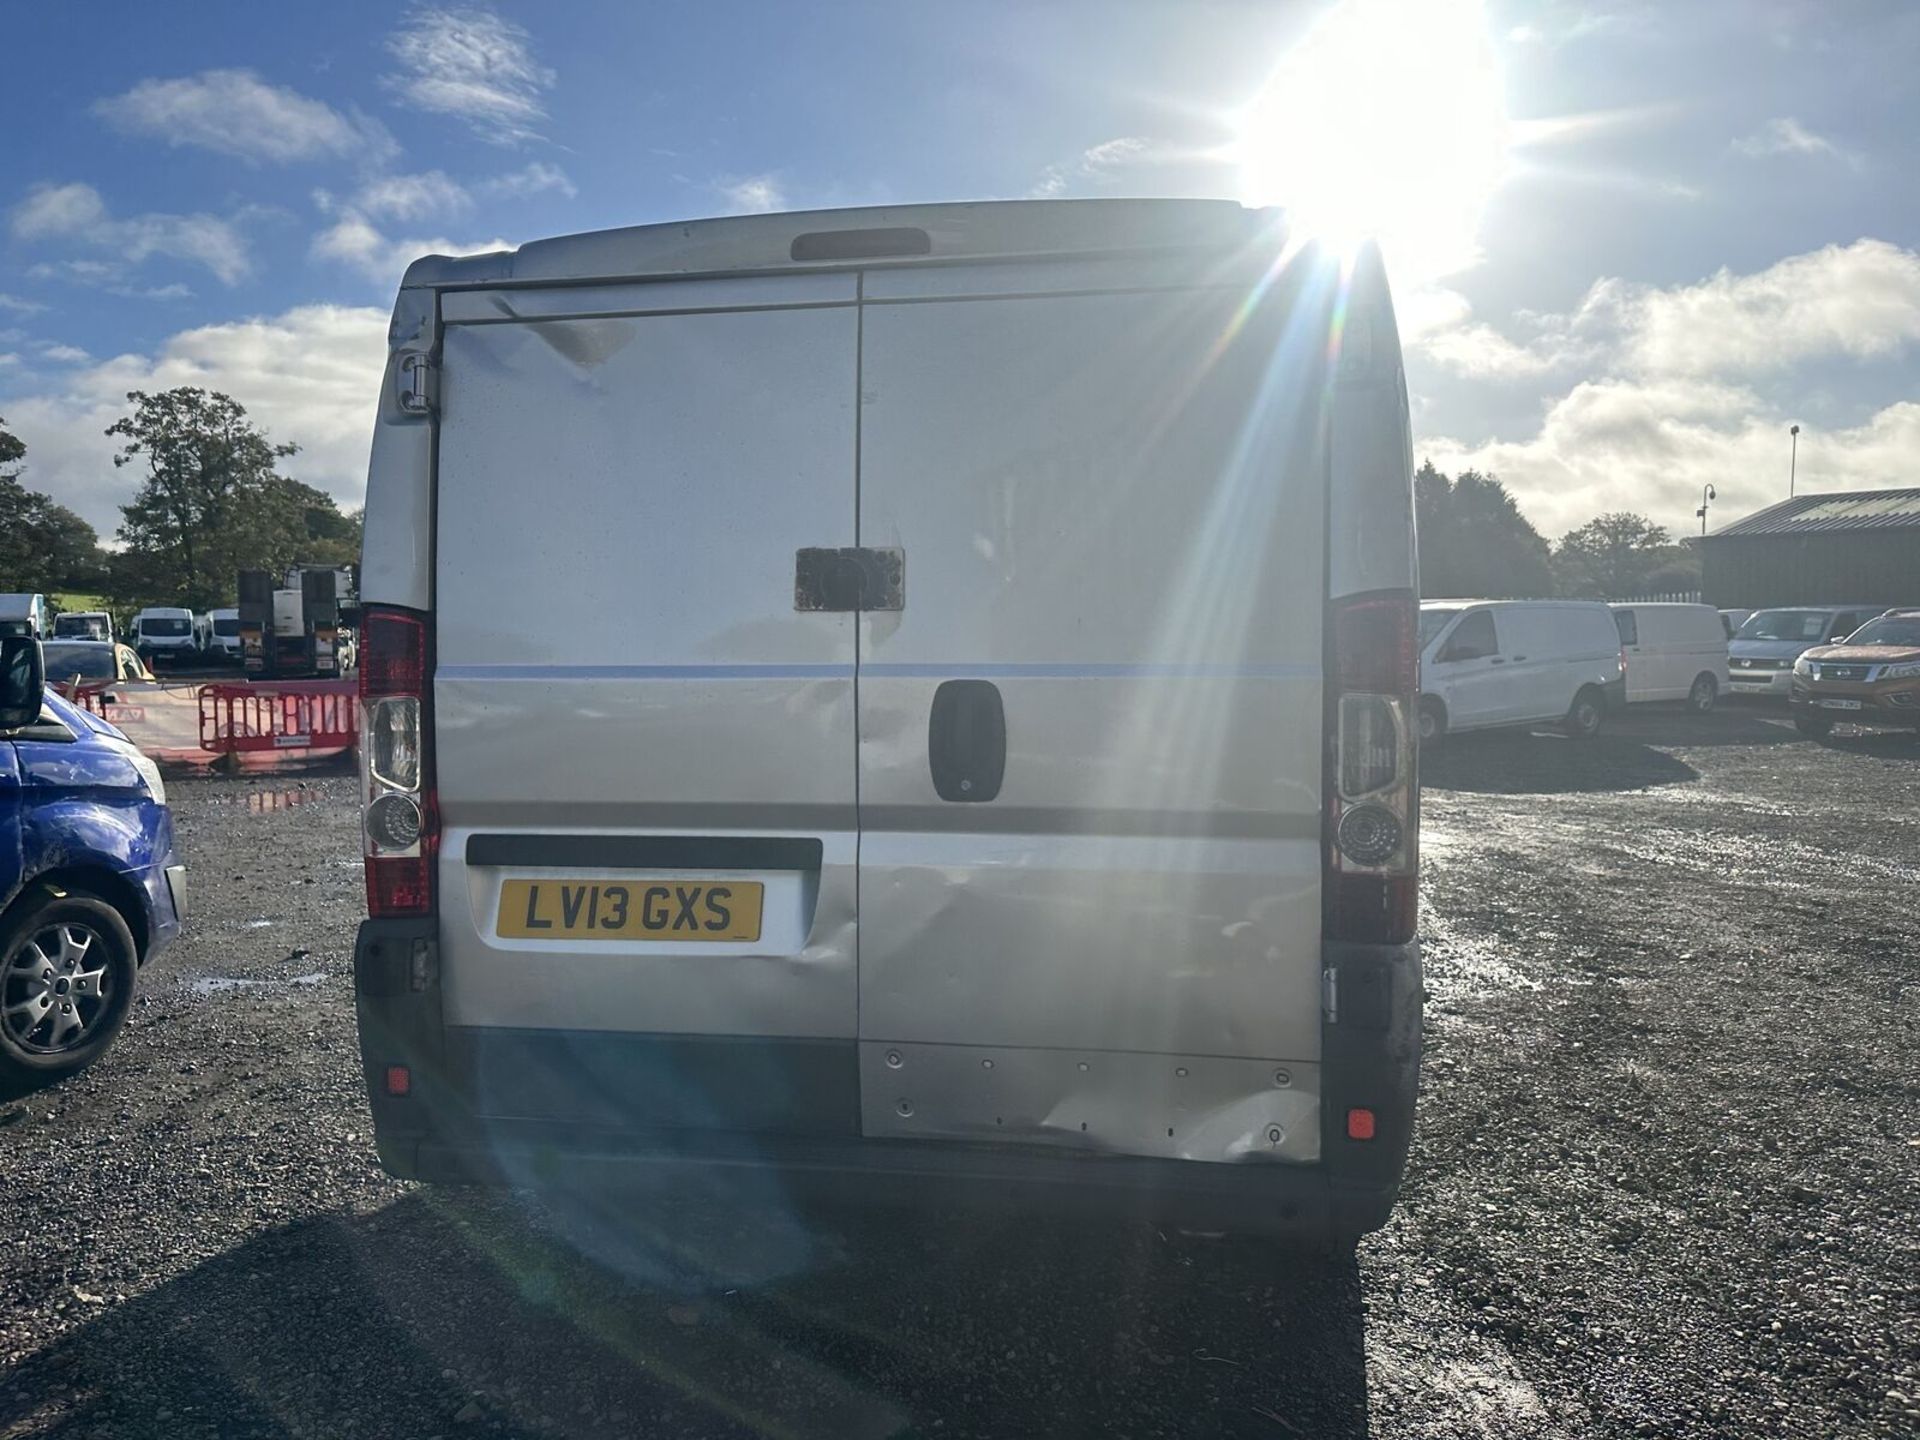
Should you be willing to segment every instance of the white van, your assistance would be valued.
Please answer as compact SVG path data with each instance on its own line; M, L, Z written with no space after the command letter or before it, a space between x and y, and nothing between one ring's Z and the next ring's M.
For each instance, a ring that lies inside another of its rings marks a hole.
M116 641L112 617L108 611L67 611L56 616L53 625L53 638L60 639L102 641L110 644Z
M138 611L133 620L134 645L139 655L151 665L163 662L193 662L199 659L202 646L203 624L192 610L182 607L150 607Z
M44 638L48 631L48 618L49 608L43 594L37 593L0 594L0 635L30 635Z
M400 289L370 468L361 595L368 919L355 952L361 1044L379 1154L394 1175L515 1182L616 1169L889 1200L1109 1207L1200 1227L1353 1236L1386 1218L1406 1159L1419 1057L1411 456L1401 353L1379 257L1340 259L1290 241L1275 215L1216 201L1100 201L940 205L727 218L545 240L506 254L415 261Z
M1625 703L1621 647L1611 610L1598 601L1432 600L1421 603L1419 733L1422 744L1435 744L1448 733L1493 728L1556 725L1575 737L1590 737L1599 730L1607 713Z
M243 653L238 609L234 607L223 607L206 612L210 632L209 647L210 657L237 664L241 661Z
M1712 709L1719 695L1728 689L1728 639L1721 613L1705 604L1670 603L1616 603L1612 607L1625 667L1627 703L1684 700L1689 709L1703 714Z

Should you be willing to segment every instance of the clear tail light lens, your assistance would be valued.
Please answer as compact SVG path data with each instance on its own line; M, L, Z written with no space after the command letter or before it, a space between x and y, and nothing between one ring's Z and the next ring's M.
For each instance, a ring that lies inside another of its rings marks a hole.
M1416 734L1418 605L1412 591L1377 592L1332 603L1326 665L1328 696L1328 756L1326 768L1325 897L1324 930L1329 938L1394 944L1413 937L1417 909L1418 801Z
M433 866L438 844L438 821L428 745L430 718L427 692L429 631L425 617L409 611L369 608L363 616L361 765L363 786L363 837L369 913L376 919L433 914Z

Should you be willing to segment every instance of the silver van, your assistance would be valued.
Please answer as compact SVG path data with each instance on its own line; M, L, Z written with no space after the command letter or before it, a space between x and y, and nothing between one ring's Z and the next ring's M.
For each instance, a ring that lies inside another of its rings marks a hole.
M899 1201L1111 1208L1197 1227L1352 1237L1386 1219L1410 1138L1419 1054L1414 556L1407 401L1393 312L1380 262L1291 243L1276 215L1216 201L977 203L751 216L608 231L410 266L398 298L369 474L362 590L366 874L370 913L355 950L361 1045L380 1158L396 1176L518 1184L616 1171Z
M1813 605L1764 609L1751 612L1729 642L1729 686L1733 694L1786 699L1790 692L1794 664L1802 653L1817 646L1838 643L1887 608L1883 605L1856 604L1848 605Z

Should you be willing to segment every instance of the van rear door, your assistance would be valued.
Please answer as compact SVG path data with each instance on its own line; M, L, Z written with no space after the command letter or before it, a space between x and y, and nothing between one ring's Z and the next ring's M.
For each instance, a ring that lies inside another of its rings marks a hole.
M859 692L861 1094L866 1135L1021 1142L1203 1160L1316 1159L1319 1149L1322 646L1326 586L1324 360L1331 287L1290 271L1260 280L1271 256L1240 263L1011 265L869 272L863 312L859 539L904 555L904 606L862 615Z
M795 608L796 552L854 544L856 282L850 274L446 294L436 524L434 737L441 822L440 927L448 1047L484 1114L597 1118L629 1126L854 1128L855 949L854 615Z

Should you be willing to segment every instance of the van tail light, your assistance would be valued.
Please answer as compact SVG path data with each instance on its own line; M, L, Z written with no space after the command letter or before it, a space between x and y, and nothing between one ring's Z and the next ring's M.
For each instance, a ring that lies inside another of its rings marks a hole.
M363 613L360 679L364 857L369 913L374 918L420 917L434 914L434 864L438 849L439 827L430 748L430 633L428 619L417 612L370 606Z
M1390 943L1407 941L1414 933L1418 899L1418 795L1416 738L1418 601L1411 590L1371 592L1331 603L1326 651L1326 731L1323 931L1329 939Z

